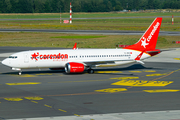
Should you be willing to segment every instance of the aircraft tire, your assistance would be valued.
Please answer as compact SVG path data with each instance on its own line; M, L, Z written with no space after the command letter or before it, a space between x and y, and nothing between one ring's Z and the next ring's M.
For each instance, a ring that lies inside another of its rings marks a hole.
M95 73L94 72L94 70L92 69L88 69L88 73L91 74Z

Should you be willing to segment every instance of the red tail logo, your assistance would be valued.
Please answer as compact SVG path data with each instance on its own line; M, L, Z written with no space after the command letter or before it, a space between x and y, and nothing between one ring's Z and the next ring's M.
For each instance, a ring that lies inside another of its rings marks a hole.
M125 49L129 49L143 51L153 50L155 49L158 37L161 24L162 20L162 18L156 18L144 34L136 44L123 48Z

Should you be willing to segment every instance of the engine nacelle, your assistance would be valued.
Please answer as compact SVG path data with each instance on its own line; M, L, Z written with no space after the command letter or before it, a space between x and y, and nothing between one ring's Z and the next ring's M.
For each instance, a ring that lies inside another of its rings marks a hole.
M84 64L80 63L72 62L70 62L66 64L65 67L65 72L68 73L80 73L84 72L85 68Z

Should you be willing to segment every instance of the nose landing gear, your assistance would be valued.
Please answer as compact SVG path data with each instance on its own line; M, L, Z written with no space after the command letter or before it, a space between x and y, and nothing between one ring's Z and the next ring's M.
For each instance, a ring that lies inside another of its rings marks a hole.
M22 71L19 71L18 75L21 75L22 73Z
M18 75L21 75L22 73L21 69L19 68L12 68L12 70L19 71Z

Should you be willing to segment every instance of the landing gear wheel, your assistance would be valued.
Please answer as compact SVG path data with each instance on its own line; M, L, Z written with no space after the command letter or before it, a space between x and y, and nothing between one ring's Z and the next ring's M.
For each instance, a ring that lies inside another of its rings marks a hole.
M88 69L88 73L91 74L95 73L94 72L94 70L92 69Z
M22 73L23 72L19 71L18 75L21 75Z

